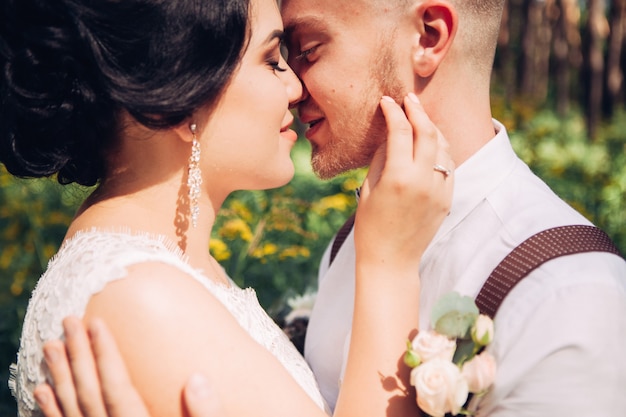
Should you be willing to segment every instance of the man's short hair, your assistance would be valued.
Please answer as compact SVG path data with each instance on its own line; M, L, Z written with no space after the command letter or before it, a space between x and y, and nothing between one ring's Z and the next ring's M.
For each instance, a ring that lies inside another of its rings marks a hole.
M505 0L448 0L457 10L459 18L459 27L454 44L458 46L455 49L476 66L481 71L491 71L498 37ZM407 8L414 4L417 0L367 0L374 8L405 13Z

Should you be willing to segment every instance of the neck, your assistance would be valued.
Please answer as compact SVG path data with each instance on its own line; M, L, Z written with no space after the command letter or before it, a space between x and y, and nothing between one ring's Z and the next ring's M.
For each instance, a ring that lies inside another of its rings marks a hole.
M94 228L102 230L114 230L127 229L133 232L163 236L172 242L176 243L187 256L192 267L206 269L214 263L208 252L211 231L219 207L224 200L212 202L205 192L200 201L200 215L195 228L191 222L187 193L187 186L183 179L187 177L181 173L169 179L155 184L146 184L137 179L134 180L126 176L115 177L103 182L82 205L68 231L67 238L79 231Z
M461 74L457 73L452 76L444 74L437 74L442 76L431 79L427 87L423 88L421 92L418 85L418 94L429 116L433 122L440 130L448 142L450 154L457 168L480 149L495 136L494 126L492 120L489 87L489 81L477 79L476 74ZM439 68L444 71L447 69Z

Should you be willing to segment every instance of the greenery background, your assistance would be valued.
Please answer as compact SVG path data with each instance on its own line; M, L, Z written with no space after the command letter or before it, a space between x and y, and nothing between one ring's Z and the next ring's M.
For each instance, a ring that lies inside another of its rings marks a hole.
M355 207L354 190L364 178L364 170L353 171L331 181L320 181L310 172L308 143L300 139L292 153L298 171L292 182L281 189L256 192L237 192L228 199L217 222L210 249L239 285L255 287L263 306L272 312L284 304L285 298L305 292L315 286L319 259L332 236ZM557 117L551 110L535 111L521 104L506 108L494 108L495 115L509 127L513 144L520 155L538 175L548 182L558 194L609 234L626 254L626 231L624 227L626 214L626 117L621 113L603 126L598 140L591 142L587 138L582 114L574 112L565 118ZM15 180L0 166L0 416L15 415L15 405L7 387L9 364L15 361L22 321L31 290L60 243L75 209L88 190L74 186L62 187L52 180Z
M626 114L624 110L626 91L624 87L626 31L626 1L508 0L494 72L493 113L508 128L513 145L523 160L563 198L611 236L622 252L626 253ZM237 192L229 198L221 213L214 231L210 249L239 285L255 287L262 305L272 313L280 309L287 297L302 293L315 286L319 259L332 236L355 207L354 190L364 177L364 170L354 171L330 181L320 181L310 172L308 143L301 139L293 152L297 172L292 182L281 189L258 192ZM0 165L0 416L15 416L15 405L7 386L9 364L15 361L23 317L30 294L49 259L56 251L75 210L89 190L75 186L61 187L52 180L21 180L12 178Z

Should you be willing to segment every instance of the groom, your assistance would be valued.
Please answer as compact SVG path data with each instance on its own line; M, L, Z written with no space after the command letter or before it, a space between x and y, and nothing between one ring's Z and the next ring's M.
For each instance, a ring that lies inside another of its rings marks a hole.
M383 94L398 98L410 90L418 95L430 117L450 143L450 153L455 162L455 193L451 211L422 259L421 329L427 329L433 303L443 294L452 290L474 297L501 259L531 235L554 226L590 223L551 192L513 152L504 126L492 119L489 98L490 77L504 0L282 0L281 6L287 35L289 62L304 84L304 95L298 104L299 118L310 126L305 134L313 146L312 165L321 178L330 178L346 170L366 166L385 136L383 120L378 111L378 101ZM494 386L484 397L475 397L471 406L482 416L619 416L626 407L626 362L621 357L626 341L626 262L619 256L597 252L561 257L545 264L526 277L504 301L495 319L496 335L490 348L499 366ZM318 296L308 329L305 355L330 406L334 407L341 382L352 316L354 281L354 244L350 234L330 265L328 252L322 261Z
M375 112L377 99L382 93L398 97L412 89L450 144L450 153L456 165L454 195L451 211L423 257L421 267L422 285L420 315L421 329L427 329L433 303L451 289L475 297L493 269L514 248L533 234L557 226L590 223L550 191L513 152L505 128L491 117L489 96L490 78L504 0L362 0L346 2L334 0L282 0L281 10L286 30L290 64L306 88L297 110L302 121L311 125L306 134L313 147L312 165L321 178L330 178L345 170L365 166L384 137L380 115ZM472 406L483 416L619 416L626 407L626 362L620 358L626 342L626 263L618 256L597 252L566 256L548 262L527 276L502 304L495 321L496 335L491 349L499 366L494 386L484 397L476 397ZM350 234L330 266L328 251L322 261L317 299L306 334L305 355L315 374L325 399L334 407L337 397L349 340L354 290L354 244Z

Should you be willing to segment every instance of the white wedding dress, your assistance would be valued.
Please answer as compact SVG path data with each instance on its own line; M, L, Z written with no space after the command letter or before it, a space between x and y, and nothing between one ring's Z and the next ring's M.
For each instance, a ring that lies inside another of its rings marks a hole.
M310 369L302 357L282 331L265 312L259 303L253 289L241 289L234 284L230 287L215 283L187 263L181 251L163 238L125 233L93 231L79 233L64 243L57 254L50 261L47 269L34 290L26 313L18 355L17 365L12 365L12 377L9 384L18 404L19 417L42 416L33 397L33 389L48 378L48 371L44 361L42 347L45 341L62 338L62 319L68 315L83 316L90 297L102 290L107 283L126 277L126 267L142 262L159 261L178 268L193 277L222 302L253 339L266 348L281 362L292 376L321 408L327 409Z

